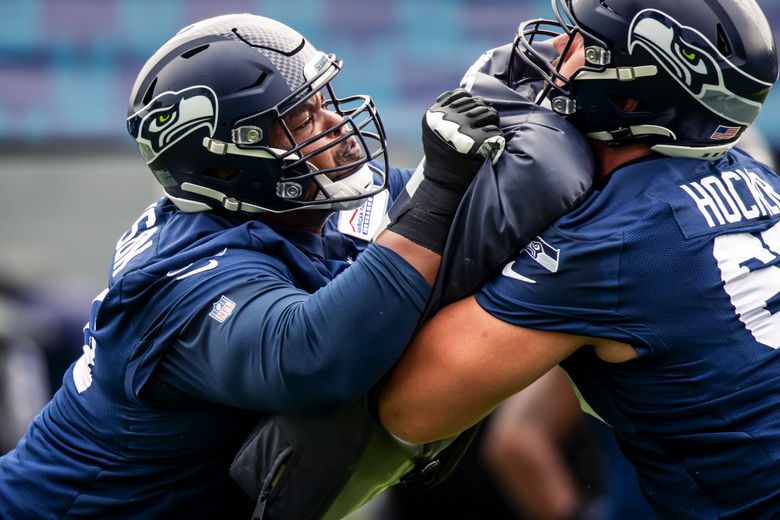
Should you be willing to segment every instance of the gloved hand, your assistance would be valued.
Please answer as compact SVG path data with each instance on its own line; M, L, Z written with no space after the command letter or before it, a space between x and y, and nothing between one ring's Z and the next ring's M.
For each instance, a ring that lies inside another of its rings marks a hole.
M504 139L498 127L499 119L498 113L481 98L473 96L463 89L459 88L441 94L436 101L427 111L422 122L422 139L426 162L424 174L426 178L446 186L455 191L465 192L471 179L487 157L491 156L495 165L504 148Z
M414 242L439 254L443 251L450 224L461 200L476 173L488 157L495 163L504 149L505 141L498 127L499 119L498 114L480 98L473 96L462 88L442 93L428 110L422 119L422 138L425 157L422 182L388 228Z

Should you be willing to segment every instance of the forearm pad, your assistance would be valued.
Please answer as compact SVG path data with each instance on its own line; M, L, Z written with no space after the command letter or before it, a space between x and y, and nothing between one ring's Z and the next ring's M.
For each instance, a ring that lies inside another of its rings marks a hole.
M462 195L426 178L422 181L412 197L388 227L388 229L440 255L442 254L453 217L459 205Z

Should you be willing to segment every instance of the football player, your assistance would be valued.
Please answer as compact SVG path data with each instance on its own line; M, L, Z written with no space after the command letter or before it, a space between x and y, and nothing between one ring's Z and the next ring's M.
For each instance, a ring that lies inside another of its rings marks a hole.
M780 177L735 145L757 115L779 71L772 29L754 0L552 0L556 20L533 20L519 25L514 52L526 68L507 79L512 87L542 81L537 100L566 117L590 140L597 162L596 184L581 206L556 221L475 294L442 309L416 336L378 401L382 422L394 435L416 443L450 436L479 420L502 400L525 387L559 363L569 374L585 409L611 425L625 454L637 469L644 494L660 518L780 518L780 382Z
M127 126L150 169L165 191L165 197L148 207L118 242L109 268L108 288L95 298L84 332L83 355L66 372L62 387L34 421L16 448L0 459L0 518L248 518L254 505L228 477L228 466L262 413L325 413L354 401L394 363L412 335L426 303L452 217L476 170L503 144L496 112L461 89L442 95L423 121L425 161L422 182L405 209L371 246L366 243L382 218L388 198L396 197L411 173L388 168L384 129L372 100L366 96L336 97L331 83L343 64L332 55L319 52L301 35L277 21L251 15L229 15L205 20L181 30L148 60L132 88Z

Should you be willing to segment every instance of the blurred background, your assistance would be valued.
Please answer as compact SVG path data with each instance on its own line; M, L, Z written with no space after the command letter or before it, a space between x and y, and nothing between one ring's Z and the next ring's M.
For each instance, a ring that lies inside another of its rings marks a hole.
M392 163L412 167L420 156L419 123L422 113L439 93L456 85L465 70L485 50L510 41L521 19L551 16L549 0L193 0L0 0L0 454L13 446L31 417L59 386L63 371L81 352L81 330L91 300L106 284L109 257L116 241L138 214L160 194L125 128L127 101L133 80L147 58L181 27L203 18L234 12L250 12L278 19L305 34L319 49L338 54L346 66L335 82L338 93L369 93L376 101L389 134ZM576 476L579 500L596 503L610 476L592 469L607 466L607 448L598 440L602 434L590 427L570 426L560 445ZM474 453L465 486L478 495L477 479L500 484L482 498L493 503L512 493L511 476L503 475L511 448ZM780 146L780 88L771 94L756 124L765 142L768 159ZM522 512L510 497L505 508L487 514L482 505L473 516L462 508L453 518L545 517ZM780 28L780 0L759 0L774 29ZM453 503L446 494L434 507L439 512ZM510 430L522 411L502 421ZM607 518L607 513L593 513L592 517ZM406 498L409 503L419 503L419 497Z

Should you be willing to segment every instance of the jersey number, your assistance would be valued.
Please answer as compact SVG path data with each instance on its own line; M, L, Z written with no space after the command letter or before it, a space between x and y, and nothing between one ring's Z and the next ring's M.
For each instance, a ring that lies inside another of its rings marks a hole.
M751 333L758 342L775 349L780 348L780 265L780 222L762 233L738 233L718 236L714 243L714 253L728 294L740 320Z

